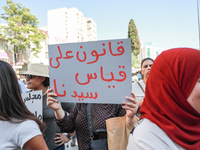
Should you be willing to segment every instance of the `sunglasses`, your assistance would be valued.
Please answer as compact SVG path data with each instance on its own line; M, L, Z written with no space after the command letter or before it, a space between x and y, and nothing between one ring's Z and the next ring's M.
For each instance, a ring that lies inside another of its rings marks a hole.
M28 78L28 76L30 80L31 79L35 76L26 74L25 77Z

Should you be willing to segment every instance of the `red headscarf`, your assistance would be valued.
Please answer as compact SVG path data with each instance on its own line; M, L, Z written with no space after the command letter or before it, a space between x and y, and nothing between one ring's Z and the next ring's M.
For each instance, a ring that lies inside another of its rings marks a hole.
M186 149L195 150L200 149L200 114L187 102L187 98L188 98L196 83L200 75L200 51L195 49L187 48L175 48L163 52L157 57L152 66L147 82L144 102L143 102L140 113L142 114L141 118L146 118L157 125L176 143L182 147Z

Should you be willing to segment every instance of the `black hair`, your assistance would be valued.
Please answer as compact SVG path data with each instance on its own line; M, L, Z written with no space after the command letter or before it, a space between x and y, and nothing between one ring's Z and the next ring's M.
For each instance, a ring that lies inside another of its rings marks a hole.
M46 87L48 87L50 85L49 81L49 77L45 77L45 80L41 83Z
M22 122L26 120L32 120L36 122L39 126L41 131L43 132L44 128L44 124L34 115L28 110L22 99L20 89L18 82L17 77L11 65L4 61L0 60L0 120L7 121L8 121L12 123L18 123ZM18 120L20 121L16 121L16 119Z
M143 63L147 60L151 60L153 62L155 61L151 58L144 58L141 62L141 70L142 68Z
M148 57L149 58L144 58L141 62L141 70L142 68L143 63L147 60L151 60L153 62L155 61L153 59ZM145 78L144 77L142 73L141 74L141 79ZM141 71L140 70L140 72L141 72Z

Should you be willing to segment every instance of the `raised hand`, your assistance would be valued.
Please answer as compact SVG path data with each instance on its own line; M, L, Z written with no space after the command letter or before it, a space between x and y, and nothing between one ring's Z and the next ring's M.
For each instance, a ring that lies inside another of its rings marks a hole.
M57 94L50 92L53 90L51 88L47 90L47 106L48 106L54 110L59 110L61 108L61 104L54 98L55 96L56 98Z
M131 102L127 102L123 101L122 103L126 105L122 106L122 108L126 109L126 119L127 123L134 123L136 120L136 113L138 108L138 104L135 96L133 93L134 92L131 92L132 96L133 97L130 97L126 96L125 98Z
M58 118L58 120L63 118L65 115L65 113L63 109L62 108L61 103L57 101L54 97L58 96L57 95L57 94L51 92L52 90L51 88L47 90L47 106L48 106L54 110L55 116L57 120Z

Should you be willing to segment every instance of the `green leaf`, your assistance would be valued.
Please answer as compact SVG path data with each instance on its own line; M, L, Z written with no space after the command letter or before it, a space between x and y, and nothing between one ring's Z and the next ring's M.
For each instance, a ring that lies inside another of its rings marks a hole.
M22 50L29 49L35 53L32 55L36 56L41 50L40 42L44 41L46 38L46 34L42 32L39 32L37 25L38 23L38 18L30 13L30 9L29 9L25 7L20 3L15 3L11 0L6 0L7 6L2 7L5 12L1 14L1 18L8 22L8 27L4 26L0 26L0 33L7 33L10 35L4 34L0 34L0 38L1 37L9 41L11 45L15 46L16 47L14 50L18 55ZM33 44L33 46L30 45Z

